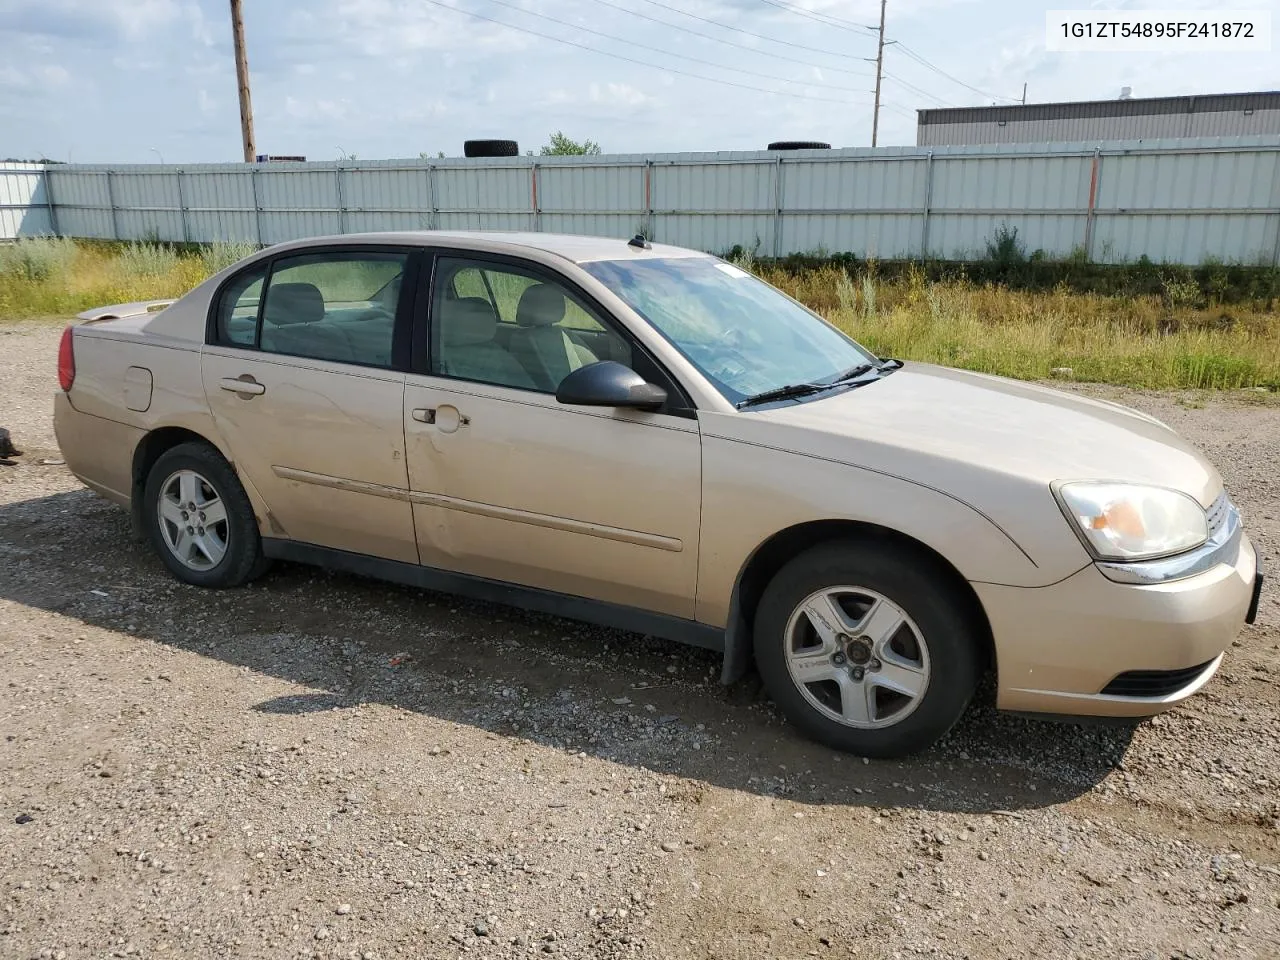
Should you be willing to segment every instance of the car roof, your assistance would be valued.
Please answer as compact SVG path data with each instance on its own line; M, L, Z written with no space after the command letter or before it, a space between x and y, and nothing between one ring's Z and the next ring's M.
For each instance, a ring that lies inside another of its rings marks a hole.
M709 254L684 248L656 243L645 249L629 245L628 238L616 238L518 231L448 231L422 230L348 234L316 237L286 242L269 249L278 250L321 245L360 243L419 245L447 244L467 248L518 253L522 250L536 250L555 255L579 264L594 261L632 259L709 257Z

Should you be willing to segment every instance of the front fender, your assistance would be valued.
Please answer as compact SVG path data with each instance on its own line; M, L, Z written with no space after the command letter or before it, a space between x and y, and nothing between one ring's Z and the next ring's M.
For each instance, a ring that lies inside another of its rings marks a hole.
M752 554L779 531L807 523L842 520L882 526L926 545L954 566L966 580L1021 586L1041 586L1061 576L1041 569L1012 537L982 512L950 495L921 483L851 465L712 436L704 436L702 529L696 609L697 620L717 626L727 625L735 582Z

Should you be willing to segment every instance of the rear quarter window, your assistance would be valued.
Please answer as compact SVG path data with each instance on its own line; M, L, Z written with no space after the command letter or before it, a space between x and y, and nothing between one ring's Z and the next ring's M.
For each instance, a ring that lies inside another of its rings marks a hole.
M256 343L258 314L266 272L266 266L248 270L232 279L221 291L216 313L216 340L223 343L252 347Z

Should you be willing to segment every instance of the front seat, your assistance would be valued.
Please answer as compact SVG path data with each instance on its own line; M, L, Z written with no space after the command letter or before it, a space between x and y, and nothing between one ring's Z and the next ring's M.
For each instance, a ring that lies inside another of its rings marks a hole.
M510 336L510 350L541 389L552 391L571 372L598 360L588 349L573 342L566 332L557 325L566 316L567 304L563 292L553 285L540 283L528 287L520 297L516 314L517 329Z
M322 293L314 284L293 282L272 284L268 287L264 309L260 345L263 350L305 357L349 362L353 359L350 343L342 333L331 325L324 323L326 308Z
M498 321L493 307L485 298L444 299L439 305L438 329L440 336L440 373L458 378L532 389L534 383L521 364L495 341Z

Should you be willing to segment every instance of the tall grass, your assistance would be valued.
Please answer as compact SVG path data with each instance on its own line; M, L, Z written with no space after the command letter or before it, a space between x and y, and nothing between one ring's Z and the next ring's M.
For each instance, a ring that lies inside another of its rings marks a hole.
M1178 296L1121 297L1071 293L1062 287L1050 292L1030 292L959 282L929 282L920 270L893 281L877 281L870 271L861 276L856 303L850 300L846 270L832 266L800 273L773 268L759 270L762 277L808 305L879 355L937 363L1023 379L1046 379L1055 375L1077 380L1153 388L1264 388L1280 391L1280 316L1261 305L1197 309Z
M65 317L94 306L139 300L179 297L210 275L254 251L254 246L219 244L202 249L199 253L180 253L170 246L148 242L120 244L84 244L61 238L31 238L0 246L0 321L46 317Z
M763 263L746 250L734 260L805 303L880 355L938 363L1024 379L1044 379L1052 376L1153 388L1280 388L1280 321L1270 301L1213 305L1174 278L1154 292L1135 296L1070 292L1064 284L1050 290L1013 290L993 284L976 284L963 279L931 280L924 270L913 266L885 278L870 264L852 273L839 263L797 268ZM218 245L184 253L152 242L109 246L76 243L62 239L33 239L0 246L0 321L45 317L65 317L95 305L179 296L209 276L253 252L250 245Z

